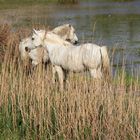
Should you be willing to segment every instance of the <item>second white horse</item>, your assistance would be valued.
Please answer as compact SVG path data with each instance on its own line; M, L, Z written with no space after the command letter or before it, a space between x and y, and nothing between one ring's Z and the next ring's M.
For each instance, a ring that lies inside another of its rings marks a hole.
M47 62L49 58L48 59L48 55L46 51L43 47L41 48L36 48L32 50L29 50L30 46L32 46L32 42L31 37L29 37L24 39L20 42L19 47L20 54L22 61L26 61L29 57L32 61L32 65L35 66L42 62L42 60L45 64ZM78 39L73 26L69 24L65 24L60 26L59 26L53 29L51 32L53 32L53 33L58 35L65 40L67 40L72 43L75 44L78 42Z

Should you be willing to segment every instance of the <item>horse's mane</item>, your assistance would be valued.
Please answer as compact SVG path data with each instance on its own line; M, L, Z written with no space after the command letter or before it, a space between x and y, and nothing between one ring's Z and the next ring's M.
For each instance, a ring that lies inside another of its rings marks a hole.
M46 41L56 44L59 44L65 46L71 46L73 45L69 42L63 39L58 35L52 32L48 32L46 35Z

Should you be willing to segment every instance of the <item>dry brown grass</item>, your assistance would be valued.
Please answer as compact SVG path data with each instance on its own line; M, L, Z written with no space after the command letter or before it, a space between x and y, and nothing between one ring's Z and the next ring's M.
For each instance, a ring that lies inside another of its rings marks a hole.
M64 140L72 139L79 140L102 139L106 140L119 139L123 140L128 139L135 140L140 138L140 96L140 86L138 78L133 78L127 79L124 71L116 75L109 84L107 81L96 81L83 74L72 74L68 77L67 88L64 92L58 92L58 83L54 86L51 80L52 74L49 65L47 70L41 65L30 75L26 74L20 62L18 51L19 36L19 32L15 33L8 39L10 43L7 46L4 54L4 58L0 70L0 138L7 139L66 139Z

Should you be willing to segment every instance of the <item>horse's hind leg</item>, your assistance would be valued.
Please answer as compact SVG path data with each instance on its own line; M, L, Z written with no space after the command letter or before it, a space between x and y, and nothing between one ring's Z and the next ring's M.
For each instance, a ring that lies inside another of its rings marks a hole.
M89 72L90 70L90 75L91 77L96 79L97 77L97 73L96 69L90 69Z
M91 78L92 77L96 79L101 79L102 78L102 74L100 69L92 69L88 70L90 71Z
M64 87L64 82L63 84L64 80L64 74L63 69L59 66L54 66L55 69L58 75L59 82L60 86L60 90L63 91Z
M102 77L102 72L100 66L97 70L97 74L99 79L102 79L103 75Z

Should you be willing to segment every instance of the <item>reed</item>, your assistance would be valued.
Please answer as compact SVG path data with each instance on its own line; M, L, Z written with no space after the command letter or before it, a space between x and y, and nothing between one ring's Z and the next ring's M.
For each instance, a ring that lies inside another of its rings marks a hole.
M38 139L42 140L46 139L51 140L58 139L56 140L71 139L75 140L94 139L102 139L106 140L111 139L128 139L135 140L140 138L140 109L139 111L140 103L140 82L138 76L134 77L130 74L126 74L124 67L120 67L113 78L111 82L105 81L96 81L83 74L72 74L68 77L67 88L64 92L59 92L57 82L54 86L51 80L52 75L50 64L46 69L41 65L36 68L30 75L26 73L19 57L18 49L19 37L19 31L8 38L8 43L5 50L0 70L0 139Z

